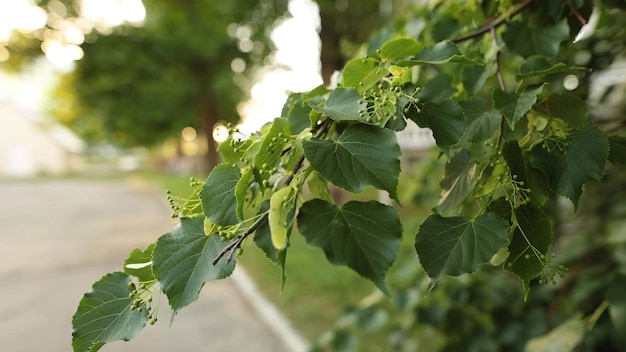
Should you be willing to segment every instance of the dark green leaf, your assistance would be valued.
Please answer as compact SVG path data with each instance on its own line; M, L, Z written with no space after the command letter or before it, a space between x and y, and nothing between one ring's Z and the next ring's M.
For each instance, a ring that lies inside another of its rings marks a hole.
M466 130L459 144L464 145L467 143L479 143L487 140L492 137L501 125L502 117L499 112L491 110L487 111L484 103L475 97L471 99L459 103L464 111L467 124Z
M536 55L530 57L520 66L519 71L515 78L517 80L519 80L531 77L544 75L563 72L570 70L565 63L558 63L553 65L549 63L545 57Z
M413 59L400 61L396 64L403 66L411 66L421 64L434 64L438 65L450 62L462 62L468 64L479 64L469 59L463 55L455 44L449 41L442 41L432 46L422 49Z
M229 262L225 257L213 266L212 262L228 244L218 234L205 235L203 229L203 217L197 218L183 218L180 225L170 232L159 238L153 253L153 271L158 280L162 291L167 295L170 305L175 312L196 300L205 282L225 278L231 274L235 267L236 257Z
M610 317L614 327L622 336L626 336L626 295L623 294L626 292L626 276L622 274L617 274L612 281L609 288L608 298L610 303L609 308Z
M504 115L511 130L514 130L516 123L533 107L537 100L537 97L543 89L543 85L536 88L527 90L519 94L503 92L501 89L494 89L492 93L492 97L494 108Z
M328 115L332 120L339 121L349 121L367 123L367 114L359 114L360 110L364 112L367 110L367 105L360 94L352 88L337 88L331 92L328 98L323 106L311 106L316 111Z
M517 21L508 24L506 30L502 33L502 37L508 48L512 51L524 57L529 57L535 55L550 57L558 56L560 43L568 38L569 34L569 27L566 20L563 20L552 26L546 26L534 28L525 23Z
M335 264L346 265L364 277L371 280L382 290L386 293L386 286L384 282L385 273L393 262L399 250L402 231L402 226L397 211L393 208L374 201L366 202L351 201L340 207L328 202L318 199L314 199L303 204L298 215L298 227L308 244L323 249L329 261Z
M238 223L236 208L237 202L235 191L241 175L239 168L231 164L220 164L213 169L207 178L200 193L200 197L204 213L207 219L216 224L223 226L232 225Z
M512 272L518 276L522 282L525 293L524 297L527 298L530 288L529 284L531 280L541 273L546 264L542 260L539 256L545 255L552 242L553 231L550 219L546 213L538 207L531 203L521 206L515 209L515 215L514 219L517 224L509 244L509 255L505 264L505 269ZM511 209L507 202L502 199L490 205L490 210L494 210L502 217L512 218L511 213Z
M468 151L464 149L454 155L446 166L445 175L442 185L443 190L438 204L436 210L441 213L451 210L463 203L467 197L471 194L478 180L475 174L476 170L476 164L470 160L470 155Z
M420 92L415 96L420 100L424 102L429 102L440 101L448 99L457 92L457 89L453 86L452 79L449 75L443 74L439 74L432 79L426 82L421 88Z
M413 56L419 53L424 46L413 38L399 38L397 39L391 40L384 43L380 49L379 55L383 58L389 60L397 59L405 57Z
M412 119L422 128L429 128L432 130L436 143L444 152L448 153L450 148L459 142L465 130L465 121L463 111L457 103L449 99L437 102L425 102L419 104L419 111L412 105L407 114Z
M609 136L610 152L608 158L613 164L618 165L626 165L626 137L612 136L610 138Z
M548 116L561 119L569 124L572 128L577 129L582 128L587 121L588 113L587 103L575 95L568 93L563 93L559 94L553 94L536 107L541 111Z
M154 281L155 278L152 272L152 255L155 244L152 244L147 247L145 251L138 249L133 250L125 261L124 264L124 273L134 276L138 278L139 282L147 282Z
M550 190L546 176L539 170L533 167L532 166L528 155L524 153L515 141L505 143L503 150L503 155L508 165L512 175L517 175L519 182L525 182L523 187L531 189L531 192L527 193L533 203L541 207L547 200L550 194Z
M559 194L567 197L572 200L576 208L582 192L582 185L591 181L599 181L603 175L609 150L608 139L598 128L592 125L587 125L573 133L565 140L547 140L545 144L536 146L531 152L531 161L534 167L542 170L548 178L551 188Z
M146 325L148 312L144 311L130 310L134 300L129 294L136 289L129 275L119 272L114 272L104 276L92 286L92 291L85 294L79 304L77 310L72 319L73 330L72 335L72 346L74 352L96 352L106 343L118 340L130 340Z
M340 136L338 140L318 140L302 141L306 157L314 168L324 177L336 185L351 192L359 192L369 185L388 191L393 200L397 200L397 186L400 169L400 150L396 140L396 136L394 132L388 129L359 124L349 126Z
M508 222L493 214L485 214L474 220L461 217L451 217L445 218L437 214L433 214L428 217L420 227L415 240L415 247L421 263L427 274L437 283L445 275L457 276L464 273L474 272L480 264L488 262L493 255L505 244L508 232Z

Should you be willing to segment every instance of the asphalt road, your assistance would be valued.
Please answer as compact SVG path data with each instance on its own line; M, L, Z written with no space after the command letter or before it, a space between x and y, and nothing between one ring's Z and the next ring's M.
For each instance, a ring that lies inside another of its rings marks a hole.
M0 182L0 352L28 352L37 351L60 352L71 351L71 318L82 295L91 289L92 283L108 272L121 270L122 264L128 253L135 248L143 248L173 227L163 195L147 184L128 181L64 181ZM131 342L116 342L105 345L100 351L149 351L153 352L220 351L287 351L282 343L242 297L230 279L206 283L198 301L178 313L173 324L169 326L170 313L165 300L161 304L158 323L154 326L148 326Z

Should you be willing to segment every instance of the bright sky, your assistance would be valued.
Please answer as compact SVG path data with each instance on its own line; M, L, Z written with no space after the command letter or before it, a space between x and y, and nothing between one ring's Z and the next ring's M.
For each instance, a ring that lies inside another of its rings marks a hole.
M1 45L7 41L12 30L22 31L27 33L40 30L38 35L43 39L42 48L49 62L62 71L71 69L74 61L82 59L83 52L80 46L85 41L85 35L95 28L105 34L112 26L127 22L140 25L143 21L146 13L141 0L82 0L82 14L84 19L65 20L66 8L59 0L51 0L48 6L49 16L41 9L34 5L34 0L0 0L0 62L8 59L8 51ZM275 29L272 35L278 50L275 56L277 63L288 66L288 70L276 70L265 73L251 90L252 100L242 105L240 112L245 118L245 125L240 128L245 133L255 132L265 123L280 115L280 111L289 91L307 91L321 84L319 54L320 41L316 30L320 27L317 5L311 0L291 0L289 4L290 18L286 20ZM31 102L38 84L28 81L13 93L11 98L19 100L24 96L30 96ZM17 87L16 82L5 80L4 85L0 80L0 99L7 87ZM232 66L234 70L240 62L234 61ZM43 29L47 22L51 28Z
M241 114L245 116L244 125L239 128L245 134L259 130L263 124L279 116L288 92L300 92L310 90L321 84L319 53L321 43L317 31L320 25L317 6L312 0L291 0L289 4L289 11L292 16L275 29L271 36L277 47L276 59L278 63L288 66L290 70L277 70L266 73L251 90L252 100L248 102L242 107Z
M0 0L0 61L7 61L9 52L1 45L9 39L12 29L28 33L34 32L42 41L42 49L49 61L62 69L70 69L72 62L82 58L83 52L80 46L85 41L85 35L95 28L101 32L105 33L113 26L126 22L140 24L145 17L145 11L141 0L82 0L82 19L64 19L68 9L60 0L51 0L48 5L49 15L42 9L36 6L33 0ZM47 22L51 28L43 29Z

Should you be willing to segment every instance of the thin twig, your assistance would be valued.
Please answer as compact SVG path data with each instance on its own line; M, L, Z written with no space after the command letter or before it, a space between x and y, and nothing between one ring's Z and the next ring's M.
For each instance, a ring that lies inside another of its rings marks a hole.
M521 12L531 5L535 0L527 0L518 7L507 16L498 20L492 22L488 25L484 26L477 30L468 34L451 40L452 42L457 44L463 42L479 37L492 30L508 22L509 19L514 16Z
M578 11L571 0L568 0L568 5L570 9L570 13L574 15L583 25L586 25L588 22Z

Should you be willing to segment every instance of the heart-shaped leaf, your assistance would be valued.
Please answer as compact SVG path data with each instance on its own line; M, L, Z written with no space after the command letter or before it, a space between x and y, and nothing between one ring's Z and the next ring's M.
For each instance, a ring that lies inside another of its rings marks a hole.
M462 217L449 217L445 218L437 214L430 215L420 227L415 240L415 246L419 259L427 274L432 278L434 283L438 282L444 274L455 276L465 273L474 272L480 264L488 262L492 257L506 242L509 227L507 221L489 212L473 220Z
M72 319L73 330L72 335L72 345L74 352L96 352L106 343L118 340L130 340L146 325L148 313L146 310L140 311L131 309L135 297L130 297L130 293L135 290L135 285L131 283L131 277L125 273L115 272L106 275L93 284L92 291L85 294L79 303L77 310Z
M397 200L397 186L400 169L400 149L397 143L395 133L388 129L359 124L349 126L341 135L338 140L317 140L303 141L305 155L311 164L322 176L338 186L352 192L359 192L369 185L388 191L392 199Z
M228 243L222 240L218 234L204 235L204 225L202 216L196 218L183 218L180 225L170 232L160 237L153 252L153 271L159 282L162 290L167 296L174 313L197 299L200 291L206 281L225 278L233 272L235 265L235 259L228 261L224 258L214 265L211 263L225 247Z
M551 188L559 194L568 197L577 209L582 190L583 184L592 181L599 181L603 175L609 150L609 144L606 135L593 125L586 125L581 129L573 133L565 140L547 140L545 144L536 146L531 152L530 157L533 166L541 170L547 175Z
M384 280L385 273L393 262L399 249L402 227L397 211L393 208L374 201L366 202L351 201L340 207L329 202L318 199L314 199L303 204L298 215L298 227L308 244L323 249L329 261L335 264L346 265L364 277L374 282L382 291L387 292Z

